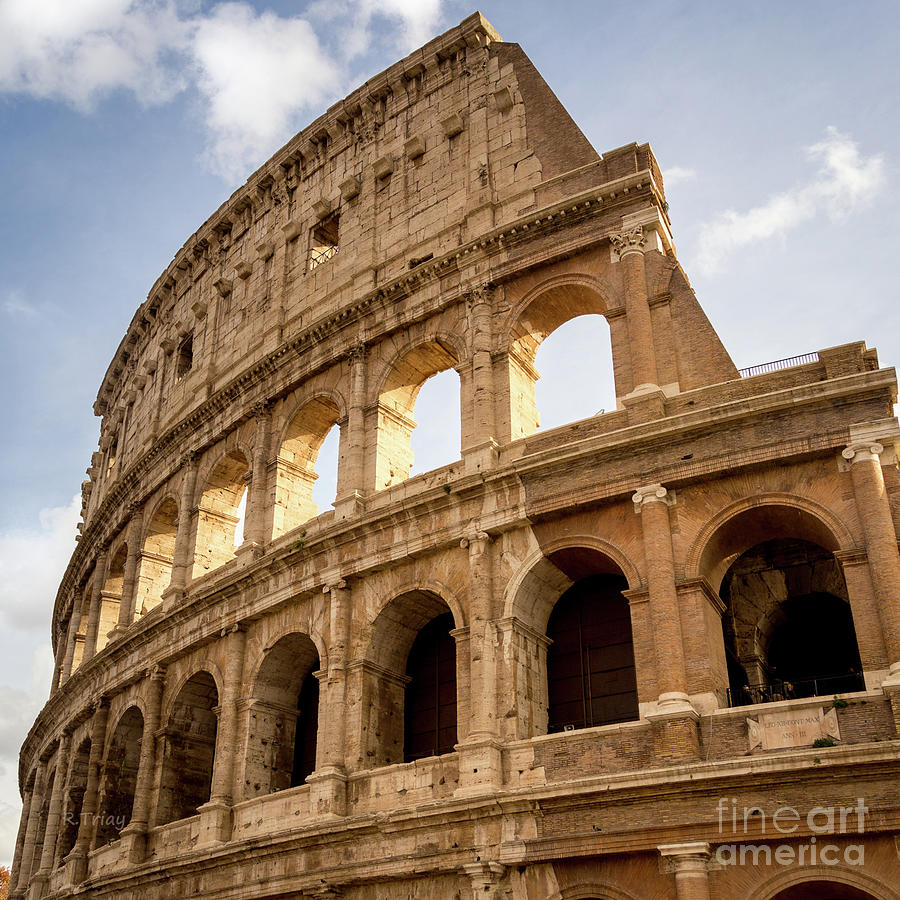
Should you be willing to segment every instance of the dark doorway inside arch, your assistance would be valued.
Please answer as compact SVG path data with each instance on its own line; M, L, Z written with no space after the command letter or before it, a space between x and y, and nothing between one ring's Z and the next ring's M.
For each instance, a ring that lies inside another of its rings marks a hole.
M405 691L404 761L409 762L424 757L452 752L457 742L456 655L455 640L451 634L454 624L452 613L448 612L435 617L423 627L414 640L407 660L406 675L410 679Z
M316 767L317 738L319 703L319 681L311 670L304 679L297 702L298 716L294 741L294 758L291 779L291 788L303 784Z
M759 543L736 558L724 576L720 593L726 605L723 627L732 706L839 693L864 689L859 651L843 574L833 554L809 540L781 539Z
M873 896L866 891L847 885L823 881L816 881L792 886L776 894L771 900L874 900Z
M638 719L638 701L629 604L622 593L628 586L623 575L599 574L581 578L562 595L551 613L546 634L552 641L547 657L549 709L548 732L597 726Z
M108 749L103 772L102 787L94 846L99 847L118 839L121 832L131 819L139 765L144 723L143 716L138 707L130 707L118 722Z

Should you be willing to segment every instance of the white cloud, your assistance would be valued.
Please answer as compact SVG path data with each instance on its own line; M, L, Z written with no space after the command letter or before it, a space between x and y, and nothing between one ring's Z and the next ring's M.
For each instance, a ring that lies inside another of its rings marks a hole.
M665 187L670 188L680 183L692 180L696 177L696 171L686 167L674 166L664 170L662 174Z
M180 18L173 0L0 0L0 90L41 98L62 100L82 109L90 108L100 97L118 89L129 90L143 103L158 103L169 99L185 85L174 55L185 51L190 30L189 24Z
M39 314L37 308L26 301L21 291L15 290L7 293L2 302L2 307L5 314L14 318L20 318L31 319L36 318Z
M210 15L199 21L193 43L193 52L197 68L197 86L208 102L206 120L211 136L210 160L213 170L228 178L238 178L260 163L296 128L295 119L300 111L321 109L324 99L340 88L340 74L336 66L325 54L311 25L302 18L285 19L269 12L257 15L249 4L228 3L217 6Z
M337 0L313 3L306 17L284 17L270 11L258 12L247 2L219 2L206 11L189 14L171 0L0 0L0 92L62 101L84 111L115 90L129 91L144 105L166 102L186 88L195 88L203 102L208 141L207 160L212 170L231 181L245 176L301 126L300 115L318 111L347 86L350 61L368 51L378 39L403 53L428 40L440 23L442 0ZM327 51L310 21L318 22L332 50Z
M785 235L790 230L824 212L834 222L872 203L885 180L884 160L880 154L863 158L854 140L832 127L828 127L825 139L806 149L810 160L819 164L816 177L810 182L771 197L766 203L742 213L730 210L700 228L697 264L703 273L712 274L721 270L727 258L738 249L751 243Z
M40 527L28 531L0 533L0 619L7 628L49 631L50 618L59 582L74 547L74 538L81 509L81 495L76 495L68 506L44 509L40 513Z

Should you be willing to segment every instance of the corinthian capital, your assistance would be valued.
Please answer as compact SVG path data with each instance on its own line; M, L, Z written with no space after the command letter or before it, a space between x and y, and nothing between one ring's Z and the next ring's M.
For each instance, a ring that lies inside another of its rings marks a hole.
M613 249L615 257L617 261L621 259L626 255L630 253L643 253L646 245L646 240L643 233L643 228L640 224L630 229L612 233L609 236Z

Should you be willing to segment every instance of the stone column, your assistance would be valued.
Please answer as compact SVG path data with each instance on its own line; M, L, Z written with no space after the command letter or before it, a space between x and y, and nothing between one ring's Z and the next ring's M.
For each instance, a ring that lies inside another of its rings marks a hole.
M269 499L268 480L272 418L270 402L256 404L253 411L257 423L248 498L245 517L244 538L240 551L252 551L258 555L271 537L271 531L266 535L266 505Z
M14 893L18 883L21 868L27 829L30 813L32 799L34 792L34 785L30 790L26 788L23 798L23 807L16 839L13 862L10 874L10 892Z
M18 876L15 880L11 879L11 886L10 899L24 897L34 866L35 861L34 857L46 784L46 760L40 760L36 772L34 786L30 802L23 846L19 861Z
M610 235L614 258L622 263L625 294L626 318L633 379L632 393L641 393L659 389L646 277L644 254L645 242L642 225Z
M87 858L93 836L98 806L100 779L109 710L109 698L101 697L94 708L91 726L91 748L89 757L87 782L82 804L81 815L75 845L66 860L71 860L71 884L80 884L87 876Z
M118 621L111 635L113 639L125 632L135 619L135 610L137 593L138 571L138 565L141 557L143 529L143 510L140 504L135 503L129 508L130 516L127 538L127 545L128 549L123 576L122 596L120 602Z
M72 609L69 621L66 638L66 648L61 673L60 682L61 686L71 676L75 649L77 632L80 626L80 620L81 616L80 603L81 598L76 594L72 601Z
M172 575L170 588L182 593L191 580L192 566L192 538L194 511L194 496L199 458L197 454L191 453L186 455L182 463L183 477L179 500L178 521L173 559Z
M674 873L675 879L677 900L709 900L710 896L709 890L708 869L710 854L709 844L705 842L690 842L678 844L662 845L658 848L667 871Z
M365 420L367 347L361 343L349 352L350 370L350 399L347 418L347 457L341 461L338 473L337 497L334 504L336 519L351 518L362 512L366 487L366 470L365 459L366 441Z
M40 861L35 860L39 871L33 876L32 881L36 879L46 882L54 866L57 857L56 850L60 836L60 826L64 796L67 779L71 734L64 730L57 752L55 777L49 805Z
M495 398L492 352L493 339L492 322L494 286L484 285L467 293L471 359L471 377L469 389L471 393L471 445L465 447L464 453L466 468L471 471L480 471L492 467L498 458L498 445L496 441Z
M346 580L341 579L323 587L323 593L328 595L330 619L328 669L320 680L320 690L324 688L324 702L320 702L320 743L317 747L317 770L306 779L310 787L310 808L314 815L327 817L346 815L346 758L347 718L347 664L350 647L351 590Z
M494 628L491 538L486 532L477 532L471 538L461 540L461 548L467 549L470 574L470 622L469 626L470 676L470 715L471 727L465 741L460 744L460 786L457 793L463 795L495 790L502 782L502 766L497 717L497 681Z
M102 591L106 577L108 552L104 547L95 562L87 626L82 660L82 664L88 662L96 652L101 611Z
M58 689L61 683L63 666L65 661L67 633L58 633L53 676L51 687L51 696Z
M468 896L473 900L499 900L504 896L501 886L506 874L506 867L499 863L491 861L479 861L463 865L463 870L468 879L471 892Z
M220 698L210 801L200 807L201 821L198 843L204 845L231 840L231 807L234 795L235 749L238 745L239 708L241 701L246 635L240 624L222 630L225 664L222 693Z
M668 510L671 497L663 486L655 484L639 488L632 498L637 513L641 515L647 581L659 696L655 709L645 715L654 724L654 739L657 755L664 761L677 761L696 758L699 751L698 717L688 698L682 633Z
M884 447L873 440L850 444L843 452L843 457L850 461L850 469L858 513L864 529L869 567L876 596L890 669L888 683L900 686L900 554L898 550L897 539L879 457Z
M165 668L159 666L146 671L147 680L145 712L138 769L131 820L121 833L123 858L136 865L144 861L146 854L146 836L148 828L157 758L157 734L160 728L162 698L165 684Z

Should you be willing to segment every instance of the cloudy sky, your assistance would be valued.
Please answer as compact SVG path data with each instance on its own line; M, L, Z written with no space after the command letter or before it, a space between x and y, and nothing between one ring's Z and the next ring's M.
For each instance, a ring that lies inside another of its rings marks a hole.
M90 409L103 373L136 307L182 243L251 171L296 131L362 81L473 10L458 0L349 0L222 2L211 0L0 0L0 363L6 413L0 520L0 864L10 860L20 808L15 782L18 745L47 693L52 663L46 635L56 584L73 545L79 488L99 431ZM598 151L649 139L664 170L678 250L704 306L739 367L861 339L877 347L884 365L900 362L900 334L893 244L896 233L900 24L895 3L822 0L741 4L663 0L547 3L543 0L484 0L481 10L507 40L519 41ZM611 407L607 336L602 321L561 330L542 348L540 398L544 425L558 424ZM418 469L443 462L424 441L418 448ZM441 426L417 409L418 440ZM422 391L420 407L442 390L437 382ZM593 359L589 367L571 368L574 359Z

